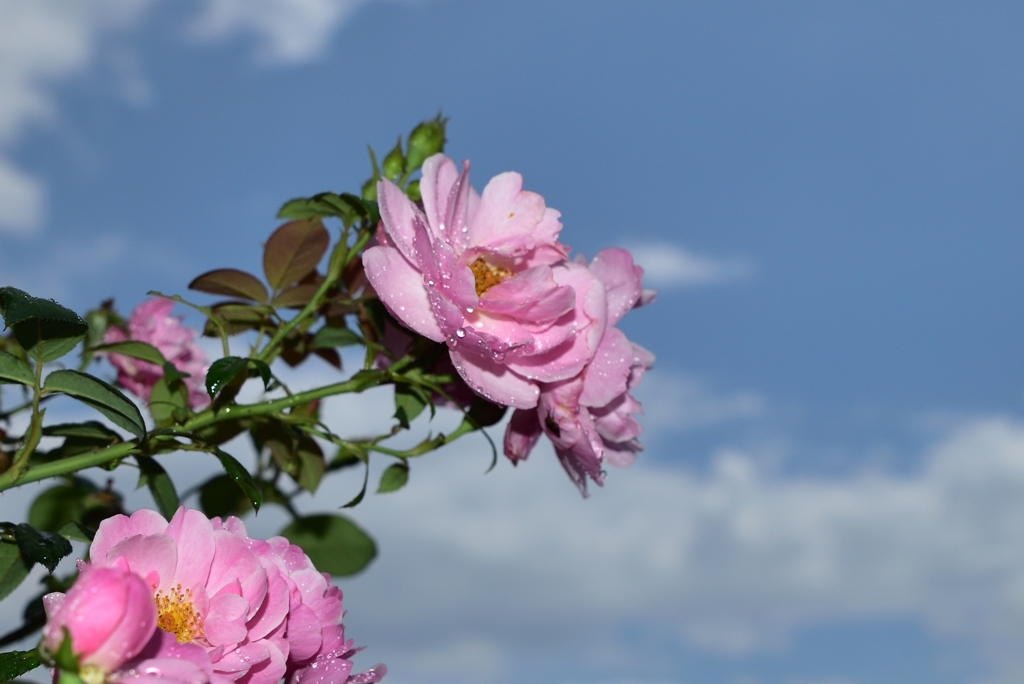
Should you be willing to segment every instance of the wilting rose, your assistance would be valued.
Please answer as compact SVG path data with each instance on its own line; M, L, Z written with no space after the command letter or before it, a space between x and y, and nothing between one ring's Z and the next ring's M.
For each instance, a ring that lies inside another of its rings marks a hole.
M540 383L556 382L576 376L592 357L604 331L607 307L603 285L585 266L565 261L568 249L556 239L561 228L558 212L545 206L542 196L523 190L520 174L504 172L490 181L479 196L469 185L467 162L460 173L449 158L438 154L425 161L420 186L423 199L422 210L391 182L383 179L377 187L382 219L376 245L363 254L366 276L388 310L406 326L431 340L448 343L452 364L473 390L495 403L526 409L537 405Z
M193 408L199 408L210 402L204 387L204 382L208 366L204 353L195 341L195 331L181 324L181 319L170 315L174 302L168 299L158 298L145 301L135 308L129 318L127 331L117 326L108 327L104 335L104 343L110 343L131 340L146 342L157 348L179 371L189 375L184 381L188 390L189 405ZM164 374L163 369L157 365L112 352L108 357L118 371L117 379L120 384L141 398L148 400L153 386Z
M630 342L614 325L628 311L640 303L644 293L641 286L642 268L633 264L630 253L621 249L607 249L599 252L588 268L604 284L607 306L607 325L596 352L583 371L572 378L542 385L537 409L515 411L507 427L504 443L505 454L515 463L526 458L543 432L552 441L558 458L574 483L587 495L587 478L603 485L603 464L607 462L617 466L630 466L641 447L637 439L643 429L633 416L641 411L640 404L629 394L655 359L650 352ZM654 297L648 294L645 303Z

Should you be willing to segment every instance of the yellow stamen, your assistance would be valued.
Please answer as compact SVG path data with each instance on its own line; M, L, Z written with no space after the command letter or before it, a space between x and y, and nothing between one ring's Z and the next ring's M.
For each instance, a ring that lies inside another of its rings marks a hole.
M164 631L174 634L179 643L189 643L202 636L202 621L192 602L192 590L182 590L181 584L177 584L165 594L162 590L156 592L154 598L157 610L157 626Z
M512 272L508 269L487 263L483 258L478 257L469 266L475 278L475 288L478 296L482 295L489 289L511 276Z

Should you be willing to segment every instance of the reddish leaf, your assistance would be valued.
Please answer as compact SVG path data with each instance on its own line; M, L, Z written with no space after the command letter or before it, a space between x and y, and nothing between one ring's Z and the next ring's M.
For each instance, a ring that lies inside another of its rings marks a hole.
M194 279L188 286L191 289L208 293L240 297L266 304L269 295L264 285L254 276L246 272L235 269L217 269L203 274Z
M268 283L276 290L301 280L313 271L327 250L331 237L319 219L315 220L297 220L284 224L272 233L265 246L263 264Z
M311 300L319 288L319 284L309 283L303 283L287 289L282 292L271 302L272 306L279 308L289 307L302 308Z

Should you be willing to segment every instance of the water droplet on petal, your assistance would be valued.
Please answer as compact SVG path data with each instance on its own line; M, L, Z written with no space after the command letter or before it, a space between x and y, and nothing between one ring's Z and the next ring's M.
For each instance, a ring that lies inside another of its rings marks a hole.
M466 334L465 330L461 328L456 331L456 335L460 338L464 338Z

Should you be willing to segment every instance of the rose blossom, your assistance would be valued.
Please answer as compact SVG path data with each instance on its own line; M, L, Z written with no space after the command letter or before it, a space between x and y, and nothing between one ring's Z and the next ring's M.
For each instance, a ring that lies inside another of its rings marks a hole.
M586 497L588 477L599 485L603 484L603 465L605 461L620 467L631 465L641 447L637 439L643 429L632 415L641 412L640 404L629 394L655 359L651 353L630 341L614 326L629 309L653 299L653 293L643 291L641 285L643 269L633 264L631 255L623 249L605 249L596 255L588 268L605 286L607 306L607 327L593 357L582 372L572 378L542 385L537 409L516 410L507 427L504 443L505 454L515 463L526 458L543 431L553 443L557 457L573 481Z
M151 590L142 578L134 574L123 563L99 569L82 562L79 566L80 575L68 593L51 593L44 596L43 603L48 619L43 631L42 645L50 654L57 653L65 637L65 628L71 640L71 651L78 657L86 680L104 677L138 654L148 642L156 628L156 614Z
M272 684L316 661L322 673L334 673L325 684L342 684L349 678L351 643L342 639L340 590L330 585L327 577L317 572L300 548L277 536L266 542L249 538L241 521L230 517L224 524L217 518L210 520L198 511L180 508L170 522L151 509L138 511L131 516L117 515L102 522L89 552L96 565L126 564L152 587L157 610L157 627L175 636L180 644L197 644L209 654L213 675L247 684ZM376 682L386 671L381 665L378 677L358 681Z
M189 375L184 379L188 392L188 403L193 408L202 407L210 401L205 389L204 381L208 367L204 353L195 341L195 331L181 324L181 319L170 315L174 302L168 299L156 298L144 301L134 309L129 318L127 332L118 326L108 326L103 339L104 343L138 340L153 345L180 371ZM154 364L112 352L109 356L111 362L118 370L117 382L141 398L148 400L153 386L163 375L163 369Z
M422 211L392 182L383 179L377 186L382 219L376 245L363 254L365 274L382 302L399 321L430 340L447 343L454 366L472 389L493 402L522 409L536 407L540 383L557 382L577 375L594 353L605 328L606 304L602 285L585 266L565 261L568 249L556 240L561 227L558 212L545 206L542 196L522 190L522 176L508 172L494 177L479 195L469 186L467 161L460 173L450 159L439 153L424 162L420 188L423 199Z

